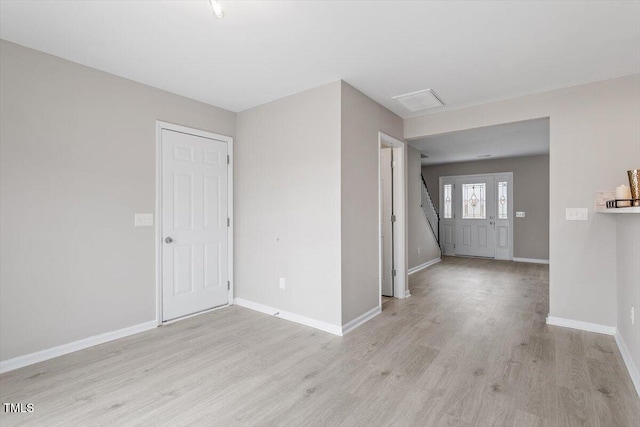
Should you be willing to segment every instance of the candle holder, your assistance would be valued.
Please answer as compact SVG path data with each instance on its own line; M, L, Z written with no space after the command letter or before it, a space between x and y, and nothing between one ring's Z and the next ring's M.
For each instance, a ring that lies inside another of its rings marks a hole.
M640 206L640 169L633 170L627 170L629 180L631 196L633 206Z

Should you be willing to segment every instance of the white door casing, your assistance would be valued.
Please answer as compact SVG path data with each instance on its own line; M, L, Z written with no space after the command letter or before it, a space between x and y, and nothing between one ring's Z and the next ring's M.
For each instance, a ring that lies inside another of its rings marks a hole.
M228 287L229 275L228 181L227 158L228 142L202 136L163 128L160 131L162 158L161 243L162 322L174 319L230 303Z
M393 180L393 210L396 220L393 224L393 263L396 274L393 279L393 294L395 298L403 299L410 296L408 287L407 244L408 224L407 211L407 175L406 171L407 153L406 143L382 132L378 132L378 157L383 146L392 148L394 166L392 170ZM379 259L378 257L380 308L382 303L382 240L379 235ZM379 215L382 215L381 208L383 201L379 200ZM378 175L378 183L380 183L380 176ZM380 166L377 173L380 174ZM383 223L381 217L379 222ZM379 192L379 197L383 193Z
M382 279L381 292L383 296L393 296L393 278L392 274L393 264L393 238L392 223L391 219L393 212L392 181L392 170L391 166L392 158L392 151L391 147L381 148L380 163L380 177L381 219L382 271Z
M466 177L456 178L454 190L455 225L456 223L455 254L459 255L495 258L495 217L496 213L494 179L494 175L484 175L486 176Z

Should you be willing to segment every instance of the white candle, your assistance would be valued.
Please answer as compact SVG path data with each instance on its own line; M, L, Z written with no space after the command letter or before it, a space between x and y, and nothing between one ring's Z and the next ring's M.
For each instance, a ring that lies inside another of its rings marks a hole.
M631 199L631 195L630 188L624 185L623 185L616 187L616 198L617 200L624 199ZM623 201L625 202L618 202L618 207L629 207L631 202L627 201Z

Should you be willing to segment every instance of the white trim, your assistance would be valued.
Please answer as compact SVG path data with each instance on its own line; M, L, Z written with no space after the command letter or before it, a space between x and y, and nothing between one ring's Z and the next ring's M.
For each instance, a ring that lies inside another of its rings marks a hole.
M297 314L281 310L265 305L251 301L239 298L235 298L235 305L236 305L277 317L324 331L335 335L342 336L342 327L322 321L310 318Z
M10 371L26 366L41 362L84 349L146 331L156 328L157 324L155 320L117 330L93 336L58 346L6 360L7 361L0 361L0 373L4 373Z
M233 265L233 238L234 234L233 197L233 166L234 162L233 149L233 137L217 134L207 131L199 130L157 120L156 125L156 208L155 215L156 255L155 259L156 265L156 325L163 325L162 314L162 171L162 143L161 130L165 129L215 140L227 143L227 152L230 160L227 169L227 191L228 201L227 206L230 223L228 230L228 278L230 285L228 295L228 305L232 303L234 294ZM187 315L175 320L181 320L191 316Z
M229 284L228 297L228 305L232 304L234 297L234 260L233 256L234 252L234 225L235 221L234 216L234 192L234 178L234 141L232 137L227 137L227 153L229 157L229 161L227 169L227 215L230 220L228 231L228 252L227 256L228 262L228 269L227 267Z
M407 159L407 150L405 142L392 137L382 132L378 132L378 168L377 185L378 191L378 225L381 224L381 217L380 208L381 204L380 193L380 156L381 144L392 148L395 166L393 170L393 208L396 219L394 231L394 267L396 274L394 281L394 297L402 299L406 297L405 289L408 283L407 264L407 247L408 219L407 215L408 211L407 175L406 171ZM382 259L381 228L378 226L379 266L379 305L382 306Z
M163 123L156 120L156 191L155 198L156 202L155 213L155 266L156 274L155 278L156 292L156 323L158 326L162 324L162 307L163 303L162 296L162 210L162 176L163 172L162 163L162 143L161 132Z
M564 327L580 330L591 332L599 333L609 335L615 335L617 329L613 326L607 326L593 323L574 320L550 316L546 317L546 323L549 325Z
M586 322L548 316L545 322L549 325L564 327L585 331L599 333L613 336L620 352L638 396L640 397L640 371L635 364L631 355L619 331L616 327L608 326Z
M403 294L402 298L405 299L411 297L410 290L408 289L406 289Z
M635 364L631 355L619 331L613 334L621 354L630 376L633 384L638 395L640 398L640 371Z
M640 213L640 207L636 206L634 207L610 208L597 208L593 211L596 213L606 213L617 214L636 213Z
M513 261L516 262L528 263L541 264L549 264L549 260L547 259L542 259L522 258L515 258L514 256Z
M413 267L408 270L408 275L410 275L426 268L437 263L441 262L441 257L438 257L438 258L428 261L420 265Z
M382 312L381 306L377 306L354 319L348 322L342 326L342 336L350 332L368 321L376 316Z

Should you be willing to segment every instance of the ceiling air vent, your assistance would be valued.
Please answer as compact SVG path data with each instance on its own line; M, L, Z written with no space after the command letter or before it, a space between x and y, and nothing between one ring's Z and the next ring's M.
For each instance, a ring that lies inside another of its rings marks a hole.
M418 91L392 97L392 99L402 104L405 108L411 112L417 112L429 109L443 106L444 104L435 93L432 89L428 89Z

